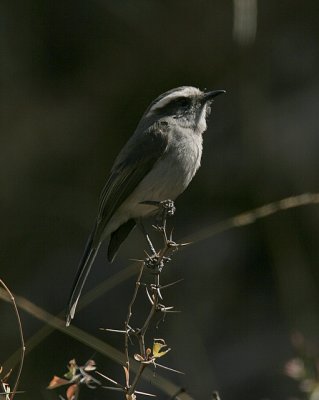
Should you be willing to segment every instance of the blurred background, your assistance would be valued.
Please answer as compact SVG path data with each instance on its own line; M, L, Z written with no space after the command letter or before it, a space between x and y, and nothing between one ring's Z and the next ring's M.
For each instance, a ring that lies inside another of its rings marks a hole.
M22 296L53 314L59 313L66 305L75 272L96 213L99 194L116 154L132 133L148 104L162 92L181 85L193 85L202 89L227 89L227 94L214 102L208 130L205 134L202 166L188 190L177 200L177 214L170 223L174 225L176 240L243 211L295 194L318 191L319 143L318 94L319 90L318 1L197 0L181 1L122 0L62 1L37 0L21 2L3 0L0 5L1 92L0 195L1 228L0 253L1 277L15 294ZM164 337L172 350L162 363L187 373L183 376L160 371L166 377L187 390L195 399L209 399L213 390L219 390L222 400L285 399L307 398L294 381L283 374L284 365L296 354L290 339L294 331L302 332L310 342L313 355L317 355L319 318L319 206L311 205L276 214L247 227L231 230L189 247L178 253L163 275L163 284L183 277L183 282L164 293L166 303L183 312L168 316L155 333L157 337ZM93 356L101 372L123 381L122 367L56 330L27 355L20 385L23 399L58 399L58 394L45 389L53 374L62 375L69 360L75 357L80 365ZM110 290L77 314L73 324L122 350L124 338L100 331L99 327L122 328L134 284L134 277ZM141 234L136 230L122 248L114 265L107 264L105 245L84 290L89 290L131 264L129 259L141 257L145 246ZM19 346L15 317L9 305L1 300L0 366ZM21 311L26 340L44 325L35 318ZM122 398L115 393L92 391L81 395L87 399ZM147 387L162 399L169 398L156 389Z

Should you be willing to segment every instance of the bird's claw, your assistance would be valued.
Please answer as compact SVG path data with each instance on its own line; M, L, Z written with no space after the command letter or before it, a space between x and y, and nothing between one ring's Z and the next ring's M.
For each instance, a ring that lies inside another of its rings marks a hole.
M162 201L159 204L159 206L160 210L168 216L172 216L175 214L176 208L173 201L169 199Z

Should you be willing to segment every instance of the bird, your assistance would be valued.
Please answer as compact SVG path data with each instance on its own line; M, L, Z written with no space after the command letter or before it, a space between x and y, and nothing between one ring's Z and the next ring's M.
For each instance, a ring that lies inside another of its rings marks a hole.
M97 216L82 257L80 261L67 307L66 320L67 327L71 323L84 285L96 256L102 243L106 238L110 237L107 255L109 262L113 261L120 246L138 222L145 218L156 214L157 209L152 203L159 202L169 199L174 201L187 187L200 167L203 145L203 134L207 128L207 121L211 111L211 105L215 97L225 92L225 90L204 91L192 86L181 86L165 92L152 101L142 116L134 132L116 158L100 195Z

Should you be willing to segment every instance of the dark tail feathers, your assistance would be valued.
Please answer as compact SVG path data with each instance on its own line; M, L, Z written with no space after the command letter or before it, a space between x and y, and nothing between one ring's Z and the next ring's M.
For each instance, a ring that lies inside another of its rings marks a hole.
M78 301L87 278L98 251L101 243L96 244L95 243L93 247L93 240L95 232L95 228L94 228L88 240L81 260L78 269L73 285L71 295L69 299L66 316L66 326L69 326L74 316Z
M121 244L126 238L131 231L135 226L136 224L135 220L131 219L125 223L120 226L117 230L112 233L108 247L108 259L111 263L113 261Z
M78 301L87 278L100 246L102 242L94 243L94 237L96 233L96 228L95 226L88 240L81 260L77 271L68 305L66 316L66 326L69 326L74 316ZM119 247L134 227L136 223L132 218L122 225L115 231L111 235L110 242L108 248L108 258L111 263L114 259Z

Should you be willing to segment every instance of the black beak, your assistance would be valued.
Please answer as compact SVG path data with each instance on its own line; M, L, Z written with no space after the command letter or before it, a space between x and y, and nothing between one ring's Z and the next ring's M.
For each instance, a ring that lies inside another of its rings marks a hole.
M210 101L211 101L217 96L221 94L227 93L226 92L225 90L215 90L213 91L209 91L211 92L204 93L204 100L205 102Z

